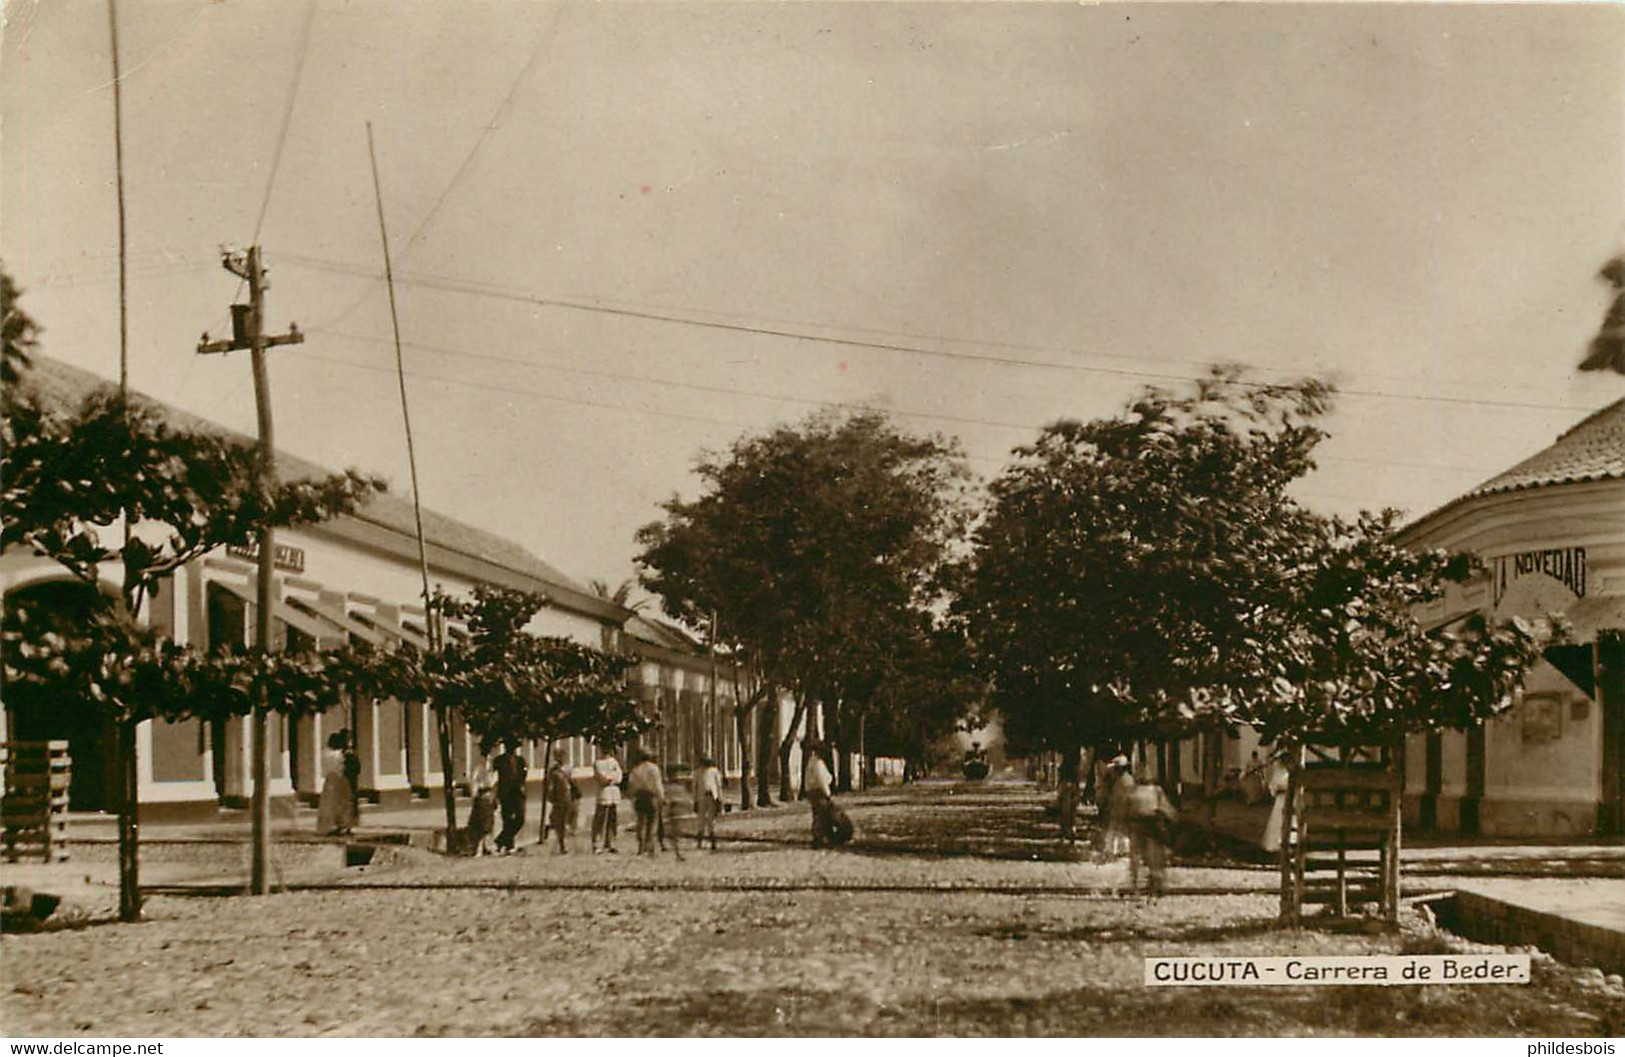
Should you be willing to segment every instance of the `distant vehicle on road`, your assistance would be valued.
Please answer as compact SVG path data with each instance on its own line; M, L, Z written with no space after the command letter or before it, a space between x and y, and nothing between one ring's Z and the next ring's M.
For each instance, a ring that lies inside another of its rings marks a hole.
M979 743L973 743L971 748L965 752L963 771L966 780L977 781L986 779L990 769L986 751L982 749Z

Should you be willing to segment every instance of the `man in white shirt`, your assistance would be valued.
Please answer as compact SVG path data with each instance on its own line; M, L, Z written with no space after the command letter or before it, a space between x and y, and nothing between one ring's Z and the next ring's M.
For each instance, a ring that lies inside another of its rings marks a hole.
M611 753L606 752L592 764L594 777L598 784L591 836L593 853L597 853L601 837L604 852L613 854L618 852L615 846L618 807L621 797L622 770L618 761Z
M698 816L696 847L701 847L708 836L712 850L716 850L715 822L722 808L722 775L714 759L710 757L703 757L700 762L700 768L694 775L694 791Z
M832 828L831 810L832 774L822 758L823 747L821 742L809 739L803 742L803 751L810 758L804 772L803 790L812 810L812 847L822 848L829 844Z

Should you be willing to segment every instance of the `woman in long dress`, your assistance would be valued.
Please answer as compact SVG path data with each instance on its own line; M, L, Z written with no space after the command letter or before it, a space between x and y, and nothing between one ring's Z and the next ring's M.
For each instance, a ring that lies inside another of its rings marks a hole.
M324 779L319 801L317 827L318 832L327 835L340 835L353 832L355 821L354 799L352 795L351 784L345 773L345 756L346 734L342 731L331 734L322 758Z
M1286 798L1289 785L1289 771L1283 758L1277 753L1270 763L1265 781L1266 790L1273 798L1273 804L1261 841L1264 851L1274 854L1280 851L1282 843Z

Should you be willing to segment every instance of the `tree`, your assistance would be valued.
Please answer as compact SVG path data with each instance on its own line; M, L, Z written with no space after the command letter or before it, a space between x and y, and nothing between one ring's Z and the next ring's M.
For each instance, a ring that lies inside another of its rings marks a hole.
M12 398L10 388L20 381L22 374L31 364L30 354L38 343L39 326L17 303L20 293L9 273L0 264L0 335L3 339L3 345L0 349L0 384L7 387L4 399L9 403Z
M1599 271L1598 277L1611 287L1612 299L1597 333L1588 345L1587 354L1578 367L1582 371L1609 370L1625 375L1625 254L1609 259Z
M1327 388L1315 381L1289 386L1245 385L1237 371L1217 369L1184 397L1149 388L1119 416L1089 422L1063 421L1047 427L994 484L972 556L955 571L955 613L971 641L978 671L992 684L990 703L1005 719L1009 735L1060 750L1068 768L1077 766L1083 746L1116 741L1154 721L1178 715L1170 708L1199 688L1210 693L1259 680L1261 660L1247 645L1258 598L1283 571L1279 556L1303 531L1307 514L1286 495L1286 485L1313 466L1309 454L1324 434L1312 423L1326 408Z
M1350 521L1318 519L1303 560L1259 623L1258 649L1272 668L1268 684L1255 694L1238 695L1224 717L1253 724L1264 738L1313 736L1346 741L1384 741L1405 733L1470 727L1511 707L1526 672L1564 631L1546 632L1518 618L1498 625L1476 613L1453 625L1427 631L1416 619L1420 608L1441 598L1448 583L1465 583L1483 568L1473 557L1439 550L1413 551L1392 542L1399 514L1391 510Z
M968 475L955 447L940 437L914 437L899 432L877 411L848 415L818 414L797 425L738 440L725 455L703 455L696 468L703 483L702 494L691 502L675 498L664 504L665 518L638 531L640 582L662 598L667 613L704 632L710 641L749 658L757 677L754 691L739 708L771 707L782 690L793 694L796 705L789 732L779 744L780 798L790 796L789 755L802 721L819 700L835 700L844 658L863 653L868 620L874 613L928 606L934 596L935 574L964 525L963 488ZM758 803L771 803L763 773L759 774Z
M252 541L262 525L288 526L316 522L351 511L384 482L353 472L267 488L258 477L255 446L231 436L175 429L152 407L109 390L92 394L74 414L58 415L27 395L9 396L0 430L0 506L5 513L0 546L20 546L59 563L92 591L97 601L92 618L79 635L33 634L39 623L12 623L6 635L8 677L76 682L86 697L108 711L119 732L123 793L120 799L121 917L139 917L135 727L144 720L188 714L188 708L230 708L235 697L224 690L246 674L259 676L269 705L279 692L296 702L321 689L301 680L312 673L303 659L256 657L249 673L238 662L206 661L179 644L165 642L139 622L144 601L179 567L217 548ZM108 599L97 590L105 567L119 569L117 596ZM121 523L131 526L120 546L102 542Z
M977 715L987 690L986 685L971 669L967 645L958 628L951 625L938 626L925 614L920 621L890 650L884 662L874 672L872 690L852 699L857 720L864 725L863 739L869 764L879 755L903 758L908 774L927 774L942 756L941 748L956 733L979 726Z
M618 744L632 739L652 725L627 690L626 674L633 662L630 657L607 653L562 637L536 636L524 628L546 604L544 596L508 588L477 584L471 601L438 597L437 608L449 617L467 621L469 642L447 644L438 663L426 666L433 673L429 692L441 707L457 708L486 753L507 739L544 741L582 736L598 744Z
M1404 729L1471 723L1504 707L1539 646L1520 628L1480 626L1470 633L1424 634L1414 609L1473 571L1467 557L1405 551L1391 543L1394 514L1369 515L1351 523L1315 515L1292 500L1287 486L1310 470L1330 392L1316 381L1274 387L1250 383L1233 370L1216 370L1184 398L1151 389L1115 419L1051 425L995 484L974 554L958 572L956 613L974 642L977 663L1012 736L1056 747L1074 768L1082 746L1145 736L1170 737L1238 722L1257 724L1268 734L1385 737Z

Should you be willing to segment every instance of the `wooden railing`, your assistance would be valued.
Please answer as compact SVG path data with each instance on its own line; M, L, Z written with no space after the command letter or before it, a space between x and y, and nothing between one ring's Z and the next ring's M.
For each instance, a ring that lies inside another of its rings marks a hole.
M4 770L4 792L0 804L0 842L5 860L9 862L38 858L47 863L67 859L66 828L71 767L67 740L38 742L0 742L0 764Z

